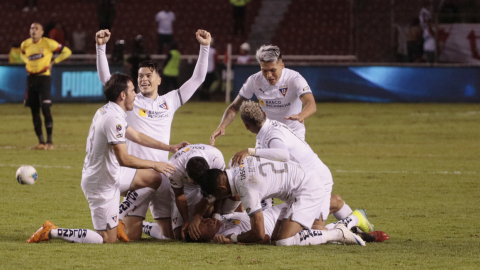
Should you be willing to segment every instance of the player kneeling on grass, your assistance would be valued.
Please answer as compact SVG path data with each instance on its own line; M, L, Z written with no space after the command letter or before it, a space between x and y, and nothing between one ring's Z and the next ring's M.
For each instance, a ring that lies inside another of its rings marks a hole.
M299 245L301 241L296 235L304 229L309 229L321 223L321 208L325 195L325 189L323 184L312 177L303 169L301 165L293 162L278 162L255 157L246 157L240 166L224 171L216 169L208 170L203 176L199 184L204 195L212 195L218 200L231 196L239 195L246 211L250 218L251 229L238 235L234 234L227 236L234 243L254 243L263 240L265 236L264 217L260 200L274 197L285 201L287 205L280 214L276 227L272 235L272 240L276 241L276 245ZM350 232L342 222L336 226L341 232L342 242L346 244L365 245L364 241L358 236ZM322 238L308 244L325 244L330 239ZM312 229L313 234L323 235L323 231Z
M86 155L84 166L82 172L82 178L81 185L90 207L92 219L96 232L85 229L67 229L59 228L47 220L42 227L28 239L27 243L46 241L52 238L58 238L69 242L86 243L111 243L117 240L118 212L118 204L120 197L119 178L120 166L138 168L134 181L143 182L149 181L145 178L161 178L159 173L172 174L175 170L174 166L165 162L159 162L139 159L128 154L125 142L126 138L134 142L147 147L164 150L169 150L170 146L155 140L135 130L126 123L126 111L133 110L133 103L136 96L131 77L124 74L114 74L105 85L104 93L109 103L97 110L92 122L87 140Z

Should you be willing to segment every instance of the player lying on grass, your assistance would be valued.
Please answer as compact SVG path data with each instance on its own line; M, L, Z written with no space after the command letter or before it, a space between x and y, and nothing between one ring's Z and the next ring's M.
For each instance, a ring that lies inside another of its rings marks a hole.
M325 228L322 218L322 209L323 201L326 197L325 186L316 177L311 175L304 170L301 165L290 161L286 162L273 161L257 157L248 157L243 160L241 165L224 171L213 169L206 171L199 183L205 196L212 195L218 200L238 194L246 211L250 218L251 230L245 233L230 236L231 242L253 243L263 240L265 235L264 218L261 206L261 200L268 198L278 198L285 201L287 206L279 217L280 222L272 235L272 240L276 241L276 245L291 245L295 244L294 236L304 229L311 229L315 232ZM364 246L365 244L361 238L349 232L344 225L337 225L344 228L344 236Z
M265 112L264 113L259 104L252 101L244 101L240 108L241 118L247 130L257 135L255 148L249 148L235 154L231 161L233 166L238 166L245 157L254 156L277 161L287 161L291 160L301 164L310 174L314 178L325 186L326 195L321 208L321 217L323 222L322 227L330 212L338 220L349 219L353 226L358 226L363 231L368 233L374 230L367 218L363 210L358 210L354 211L343 201L339 195L331 196L333 182L332 175L329 169L319 158L305 141L301 137L285 124L277 121L268 119Z
M69 229L59 228L47 220L43 226L27 240L27 243L34 243L56 238L70 242L85 243L114 243L117 239L118 211L118 202L120 198L119 178L120 166L128 167L137 169L137 173L134 178L132 186L153 180L161 181L160 174L174 173L175 167L168 163L139 159L127 153L126 139L146 147L168 151L172 147L155 140L137 131L126 123L126 112L132 110L136 95L131 77L124 74L113 74L105 85L104 90L108 103L97 111L92 121L87 140L86 155L82 175L81 187L89 203L93 224L96 232L86 229Z
M139 93L134 102L133 110L127 113L126 122L137 130L164 143L169 145L172 120L176 110L189 100L205 79L208 63L208 56L211 38L210 33L204 30L199 30L194 34L199 44L199 57L191 78L182 85L179 89L171 91L164 95L158 95L158 87L161 83L161 67L158 63L151 61L144 61L139 64L138 77ZM123 220L126 226L126 233L119 230L119 238L128 242L127 234L136 238L141 236L142 230L142 222L147 212L150 200L154 193L158 193L156 198L161 200L154 203L159 205L156 210L156 221L165 233L171 237L171 197L172 192L169 184L163 181L158 189L152 186L136 190L126 196L120 208L119 220ZM97 68L100 80L105 83L111 76L106 55L106 45L111 36L110 30L102 30L96 33L97 53ZM168 162L168 151L149 149L127 140L128 152L145 159ZM131 185L136 169L127 169L120 180L122 191L136 189ZM135 207L139 206L132 215L123 218L127 212L122 209L131 204Z

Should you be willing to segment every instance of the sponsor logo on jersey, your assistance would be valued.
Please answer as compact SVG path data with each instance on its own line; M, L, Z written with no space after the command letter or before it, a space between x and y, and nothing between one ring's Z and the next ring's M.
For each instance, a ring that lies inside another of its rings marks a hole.
M239 225L240 223L241 222L237 219L236 218L233 222L234 224Z
M39 53L41 54L35 54L28 56L28 60L30 60L31 61L40 59L44 57L43 53Z
M169 113L164 111L152 111L146 110L146 116L150 118L164 118L169 117Z
M163 109L168 110L168 107L166 102L163 103L158 106Z
M287 107L291 105L290 103L282 104L282 101L278 100L268 100L264 103L267 105L263 105L269 108L278 108Z
M112 216L111 217L114 222L117 222L117 215L114 215Z
M265 106L265 102L261 99L259 99L259 103L263 106Z
M251 208L247 208L246 211L248 214L250 212Z
M310 89L310 88L307 84L307 86L303 88L303 91L309 91Z
M183 151L187 152L190 151L190 148L187 148Z
M283 87L279 88L280 93L284 96L282 97L285 97L288 90L288 87L286 86L281 86Z
M122 138L123 136L123 134L118 134L117 133L116 138Z
M105 108L102 107L100 110L101 114L104 115L106 113Z
M122 125L121 124L117 124L116 126L116 130L119 131L123 130L122 129Z
M146 117L147 115L147 110L141 109L139 109L139 116Z

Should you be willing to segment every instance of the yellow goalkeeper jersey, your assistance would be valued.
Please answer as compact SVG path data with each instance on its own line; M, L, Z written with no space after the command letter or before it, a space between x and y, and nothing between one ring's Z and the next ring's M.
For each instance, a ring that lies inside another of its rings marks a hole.
M54 52L61 53L55 58L54 62L58 63L62 61L71 55L71 50L63 46L54 40L44 37L35 43L30 38L21 43L22 57L26 64L26 69L29 74L43 75L47 76L51 75L49 67Z

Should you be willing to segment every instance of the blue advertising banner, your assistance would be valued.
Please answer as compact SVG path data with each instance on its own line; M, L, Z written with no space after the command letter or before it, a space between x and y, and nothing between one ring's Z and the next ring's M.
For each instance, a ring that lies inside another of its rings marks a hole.
M307 81L317 101L350 101L373 102L480 102L480 67L432 67L390 66L288 66L293 70L298 71ZM249 76L260 71L259 66L234 66L235 75L234 84L235 96Z
M56 65L52 71L52 100L56 102L89 101L104 101L103 90L103 86L98 77L95 65ZM0 66L0 103L15 102L23 102L25 94L27 73L24 66L11 65L9 66ZM112 72L123 72L123 66L110 66Z

